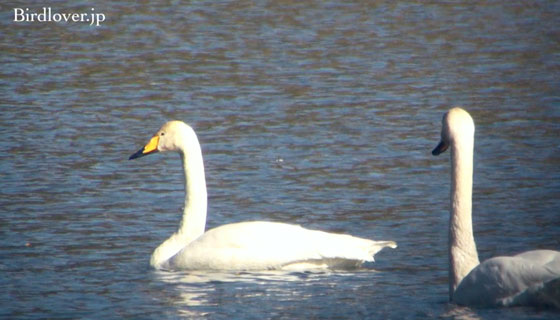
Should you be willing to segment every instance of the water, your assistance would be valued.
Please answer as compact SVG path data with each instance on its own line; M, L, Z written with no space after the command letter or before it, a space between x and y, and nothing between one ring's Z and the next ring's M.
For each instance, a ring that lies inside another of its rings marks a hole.
M122 318L193 319L394 318L558 318L558 312L525 308L479 310L459 307L447 302L447 218L449 186L448 154L435 158L429 153L438 141L442 114L453 105L463 105L476 121L474 208L475 235L481 259L537 248L560 249L560 32L560 4L554 1L376 2L209 1L189 4L161 1L147 3L99 1L93 6L108 17L99 28L80 23L13 23L12 7L41 8L33 4L3 2L0 17L1 38L0 99L0 271L0 318ZM379 252L374 263L354 272L285 273L211 273L157 272L148 267L150 252L176 228L181 212L183 185L178 157L172 154L154 155L134 161L126 160L168 119L183 119L196 129L203 146L209 191L208 227L244 220L285 221L319 229L399 242L399 249ZM54 3L50 6L60 12L89 12L91 2Z

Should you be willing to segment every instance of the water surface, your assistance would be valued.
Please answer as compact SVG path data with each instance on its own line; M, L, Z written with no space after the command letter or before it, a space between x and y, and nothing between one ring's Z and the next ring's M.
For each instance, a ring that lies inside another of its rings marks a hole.
M93 6L108 17L103 25L40 23L14 24L11 8L38 5L6 2L1 5L0 144L0 318L98 318L216 319L371 318L394 319L413 318L556 319L558 312L525 308L478 310L447 303L447 231L449 184L448 154L433 158L429 152L438 142L442 113L458 104L470 111L476 124L474 196L474 226L480 259L538 248L560 249L560 4L554 1L384 2L209 1L187 4L159 0L148 3L98 1ZM126 160L166 121L172 119L187 121L196 129L204 151L209 197L208 227L245 220L281 221L374 239L398 241L399 249L379 252L374 263L354 272L284 273L213 273L157 272L148 267L150 252L177 228L183 201L183 183L178 155L158 154L133 161ZM53 10L82 12L91 9L92 3L54 3Z

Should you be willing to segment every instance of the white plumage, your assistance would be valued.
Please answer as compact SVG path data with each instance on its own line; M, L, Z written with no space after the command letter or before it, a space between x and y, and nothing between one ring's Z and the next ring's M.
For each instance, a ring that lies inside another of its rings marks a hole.
M158 151L177 151L181 155L185 176L185 187L186 191L185 206L182 222L177 232L159 246L152 255L150 263L155 268L164 269L213 270L300 270L322 268L355 268L365 261L373 261L373 256L384 247L396 248L395 241L376 241L345 235L305 229L297 225L273 222L257 221L243 222L224 225L205 232L207 199L203 160L197 136L191 127L180 121L170 121L161 128L146 146L131 156L131 160Z
M532 250L513 256L505 256L490 258L473 269L459 284L454 294L454 301L460 304L467 305L490 306L531 305L546 305L560 308L560 253L552 250Z
M495 257L479 263L472 227L472 191L474 132L474 123L470 115L462 108L453 108L444 115L440 144L433 151L433 155L438 155L451 147L452 182L449 233L449 275L450 299L458 304L484 307L526 305L560 307L560 252L552 250L539 250L529 251L513 256Z

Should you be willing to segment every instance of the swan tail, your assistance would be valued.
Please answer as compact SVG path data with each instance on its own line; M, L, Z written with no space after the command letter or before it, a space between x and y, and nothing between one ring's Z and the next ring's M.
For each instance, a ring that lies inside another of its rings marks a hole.
M393 241L376 241L348 236L341 237L349 237L345 245L341 246L339 241L337 246L333 246L320 252L320 258L305 259L300 261L293 261L282 266L283 270L316 269L338 269L349 270L359 268L364 261L374 262L374 255L384 248L396 248L397 244Z
M368 253L372 258L372 262L374 258L374 255L378 253L380 251L385 248L390 248L394 249L397 248L397 243L394 241L373 241L376 242L372 245L371 245Z
M340 235L332 236L328 236L332 242L327 241L323 242L322 248L320 254L323 259L329 259L359 261L364 261L373 262L375 254L387 247L392 248L396 248L397 246L396 242L392 241L377 241L355 237L347 235Z

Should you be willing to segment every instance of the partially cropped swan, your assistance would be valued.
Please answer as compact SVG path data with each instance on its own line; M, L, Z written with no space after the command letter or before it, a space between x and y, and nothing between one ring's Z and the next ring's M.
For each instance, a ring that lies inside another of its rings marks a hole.
M392 241L374 241L345 235L305 229L297 225L260 221L245 222L223 225L205 232L207 201L206 184L201 150L196 134L190 126L180 121L170 121L163 126L142 149L132 155L128 159L134 159L159 151L176 151L181 155L184 172L186 193L183 217L179 229L153 252L150 263L154 268L201 270L263 270L284 269L297 270L315 268L351 268L359 266L363 261L373 261L373 256L384 247L396 248L396 243Z
M450 300L462 305L487 307L498 306L530 305L549 306L560 308L560 252L551 250L537 250L525 252L514 256L502 256L489 259L480 264L473 235L471 211L473 171L474 123L470 115L462 108L453 108L444 115L442 125L441 142L431 153L437 156L451 146L452 181L449 232L449 288Z

